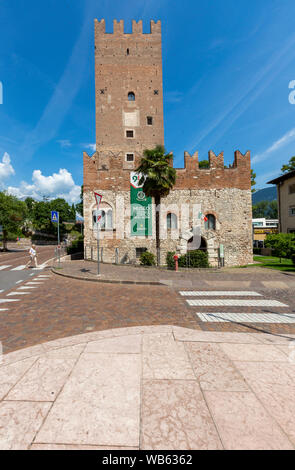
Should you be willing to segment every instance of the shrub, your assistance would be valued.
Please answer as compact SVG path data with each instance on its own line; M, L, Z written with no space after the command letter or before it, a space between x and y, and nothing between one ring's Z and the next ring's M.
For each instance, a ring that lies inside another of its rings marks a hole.
M144 251L140 256L140 264L146 266L151 266L155 265L155 258L154 254L151 253L147 251Z
M79 238L75 239L71 244L71 245L67 247L67 254L70 254L82 252L84 251L84 237L80 235Z
M179 257L178 263L179 267L202 268L209 268L208 255L207 251L199 250L192 250L186 254ZM166 262L168 267L174 269L175 265L175 262L173 258L175 254L174 252L168 252L166 258Z
M276 234L267 235L265 242L265 246L272 249L272 255L281 258L290 258L294 251L295 247L295 234L291 233L289 234L282 233Z
M174 269L175 265L175 262L173 257L175 254L175 252L167 252L166 257L166 263L168 268L173 269Z
M294 265L295 265L295 254L294 252L291 256L291 259Z

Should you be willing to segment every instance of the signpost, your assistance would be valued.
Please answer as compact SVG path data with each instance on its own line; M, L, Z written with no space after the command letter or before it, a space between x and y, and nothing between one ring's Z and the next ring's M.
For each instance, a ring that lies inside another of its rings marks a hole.
M97 275L100 275L100 271L99 254L99 222L101 218L101 215L98 214L99 208L100 203L102 199L102 195L96 192L94 192L95 200L96 198L97 210L96 214L97 232Z
M53 223L57 223L58 233L58 252L59 266L60 268L60 238L59 221L59 212L57 211L51 211L51 222Z

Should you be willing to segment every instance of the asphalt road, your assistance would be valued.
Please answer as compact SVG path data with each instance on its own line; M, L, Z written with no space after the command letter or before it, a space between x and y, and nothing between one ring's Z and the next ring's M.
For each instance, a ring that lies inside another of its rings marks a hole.
M18 249L16 248L8 252L0 253L0 293L11 289L19 284L23 281L33 278L42 272L44 269L39 269L29 268L23 269L23 266L27 263L29 258L28 253L28 249ZM41 247L37 247L37 253L38 265L41 265L50 259L54 257L54 246L43 246Z

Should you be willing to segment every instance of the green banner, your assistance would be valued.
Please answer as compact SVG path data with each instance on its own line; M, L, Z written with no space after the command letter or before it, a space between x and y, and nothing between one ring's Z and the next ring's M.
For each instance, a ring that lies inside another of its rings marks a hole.
M139 181L140 177L136 172L131 172L130 177L130 192L131 214L131 236L152 236L152 200L150 197L146 197L142 189L142 186L139 186Z

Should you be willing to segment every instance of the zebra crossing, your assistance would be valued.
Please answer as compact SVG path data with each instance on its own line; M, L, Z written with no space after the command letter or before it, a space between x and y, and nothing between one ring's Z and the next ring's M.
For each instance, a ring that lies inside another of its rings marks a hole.
M295 323L295 313L276 312L245 312L241 309L252 307L256 309L267 307L271 307L279 309L289 309L288 305L276 300L256 297L264 297L259 293L251 291L179 291L180 295L185 298L186 303L191 307L199 307L195 312L196 316L203 322L222 323L271 323L282 324ZM217 307L218 311L204 312L203 307L210 307L210 309ZM233 307L239 307L239 311L235 312L231 311ZM227 307L229 311L226 311L223 307ZM243 297L238 299L237 297Z
M32 289L36 289L49 279L51 278L51 274L41 274L36 277L34 282L30 277L27 281L21 280L17 282L15 286L15 290L7 293L4 298L0 298L0 304L8 304L12 302L20 302L23 298L22 296L30 294L32 291ZM0 312L9 310L9 308L4 308L0 308ZM25 282L24 285L16 286L21 282ZM3 289L1 292L0 293L3 293ZM10 305L5 305L7 307Z
M12 267L14 266L10 265L0 265L0 271L20 271L25 269L26 267L26 265L21 265ZM37 267L31 268L34 270L41 270L45 268L47 266L42 264ZM12 269L9 269L10 268Z

